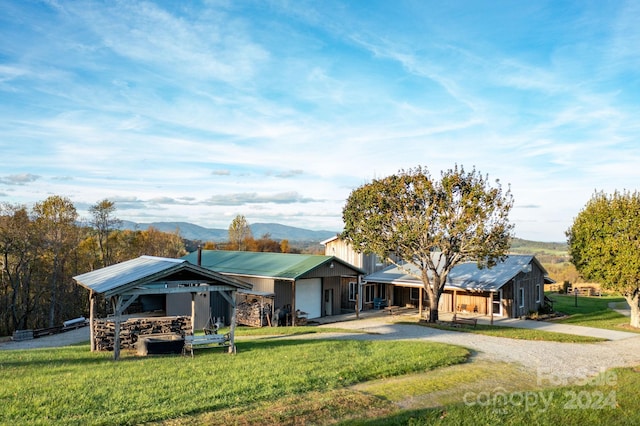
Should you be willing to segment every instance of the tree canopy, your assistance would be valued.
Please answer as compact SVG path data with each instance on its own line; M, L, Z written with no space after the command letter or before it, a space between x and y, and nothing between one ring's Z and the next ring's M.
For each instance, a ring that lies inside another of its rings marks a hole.
M341 237L351 244L356 251L376 254L400 266L399 260L411 263L417 267L431 306L429 321L437 321L437 308L440 295L444 288L448 274L455 265L465 260L475 260L482 267L491 267L507 254L513 226L508 222L508 214L513 204L510 191L503 192L500 182L496 179L494 187L490 185L489 180L474 169L470 173L457 165L452 169L442 172L439 180L433 179L426 167L403 170L394 175L375 180L352 191L343 210L344 230Z
M65 320L88 314L88 298L85 290L73 282L73 276L102 267L105 262L117 263L146 254L151 255L177 258L186 254L183 240L178 233L165 233L152 228L142 231L119 230L113 226L119 222L114 216L115 206L111 201L105 200L99 202L90 210L95 228L80 226L75 206L69 199L55 195L35 204L29 211L25 206L0 203L0 337L18 329L39 328L59 325Z
M587 279L599 282L603 289L615 291L623 295L631 307L631 315L630 324L635 327L640 327L639 303L640 296L640 194L636 192L615 192L610 195L597 191L576 218L567 232L570 256L577 270Z

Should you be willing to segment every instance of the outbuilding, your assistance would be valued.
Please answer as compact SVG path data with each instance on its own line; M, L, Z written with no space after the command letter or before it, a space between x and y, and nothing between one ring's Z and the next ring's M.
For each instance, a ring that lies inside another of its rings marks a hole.
M201 250L188 254L183 259L229 277L233 277L252 284L255 291L273 294L275 308L291 314L291 324L295 325L299 313L309 320L342 313L342 288L350 283L357 283L364 274L362 270L334 256L261 252ZM211 300L213 312L225 312L223 305L225 300Z
M252 285L235 278L223 275L212 270L195 265L184 259L176 259L146 256L141 257L75 276L74 280L81 286L89 290L91 338L92 350L95 350L94 327L95 318L94 316L96 295L103 295L111 304L113 312L112 320L115 324L114 348L114 359L118 359L120 352L120 326L125 310L135 302L152 306L158 305L166 310L166 306L172 296L186 295L190 300L189 310L191 314L190 333L196 328L197 302L199 295L214 293L225 299L231 308L230 327L230 353L235 349L234 341L236 294L237 290L250 290ZM203 313L209 319L209 313L207 308Z

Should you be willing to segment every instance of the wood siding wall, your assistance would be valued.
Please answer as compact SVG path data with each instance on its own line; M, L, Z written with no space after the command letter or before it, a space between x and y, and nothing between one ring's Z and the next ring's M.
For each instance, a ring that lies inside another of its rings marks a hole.
M325 309L324 302L325 304L325 291L329 290L333 290L332 311L331 315L337 315L341 313L341 277L328 277L323 279L322 302L323 303L322 312L322 316L326 316L328 315Z
M516 318L527 315L531 312L537 311L540 307L544 298L544 273L535 262L531 263L532 269L529 273L522 272L509 282L502 286L502 316L506 318ZM445 290L441 296L438 307L441 312L452 313L461 305L476 305L479 315L486 315L490 314L491 292L473 292L457 291L455 303L452 290ZM392 304L399 306L418 306L418 300L411 299L411 286L391 285L387 293L392 296ZM524 289L524 306L521 307L520 292L520 288ZM428 309L428 301L423 291L423 307Z

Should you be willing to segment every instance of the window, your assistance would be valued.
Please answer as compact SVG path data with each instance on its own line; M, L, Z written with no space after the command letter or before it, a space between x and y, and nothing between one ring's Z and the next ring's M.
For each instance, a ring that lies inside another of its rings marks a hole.
M522 308L525 306L525 299L524 301L525 295L525 291L523 287L522 286L519 290L520 296L520 302L519 307Z
M368 285L364 287L365 293L365 298L364 302L367 303L372 303L374 298L374 285Z
M539 303L541 299L540 285L538 283L536 286L536 302Z
M420 289L418 288L410 288L410 299L413 300L419 300L419 293Z
M357 283L355 282L349 282L349 301L356 301L357 291Z
M384 284L380 284L379 286L378 293L378 297L382 299L386 299L386 285Z
M493 305L492 307L494 316L495 315L502 316L502 289L501 289L494 293L493 292L493 297L492 301Z

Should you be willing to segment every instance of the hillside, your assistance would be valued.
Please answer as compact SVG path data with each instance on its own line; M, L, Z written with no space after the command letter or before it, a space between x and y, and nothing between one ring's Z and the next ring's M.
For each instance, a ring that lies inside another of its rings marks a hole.
M537 255L541 254L559 256L568 256L568 247L566 242L538 242L516 238L512 238L511 247L510 251L513 253L524 254L533 254Z
M136 230L144 230L153 227L163 232L176 232L177 229L181 236L187 240L200 241L223 242L228 240L228 229L208 228L186 222L166 222L138 223L127 221L123 221L121 229ZM268 233L272 239L280 241L286 239L292 242L319 242L336 235L337 231L316 231L273 223L257 223L249 225L255 238L259 238Z

